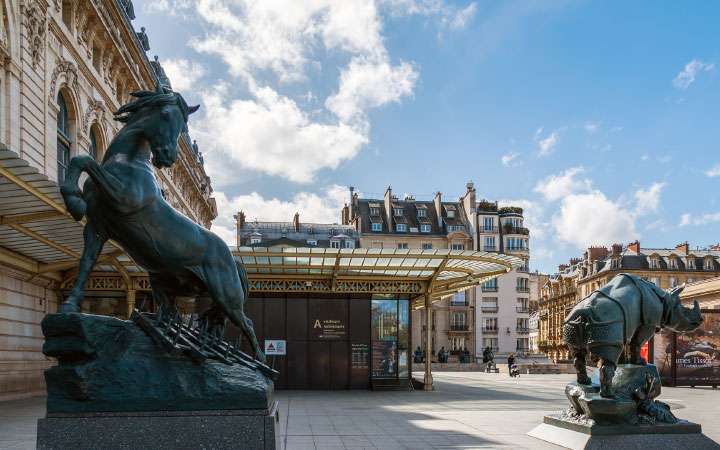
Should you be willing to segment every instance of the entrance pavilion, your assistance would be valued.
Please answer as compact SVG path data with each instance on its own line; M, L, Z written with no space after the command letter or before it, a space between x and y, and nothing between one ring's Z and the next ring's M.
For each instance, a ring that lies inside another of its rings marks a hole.
M277 388L313 389L382 388L406 388L410 383L412 354L416 344L421 344L427 356L431 354L428 333L424 333L424 342L415 344L411 340L410 309L432 308L433 301L473 287L523 264L519 258L493 253L455 250L291 248L240 247L233 253L242 260L248 272L251 294L246 309L260 340L281 340L286 342L287 354L270 360L281 373ZM424 389L432 390L431 358L425 358ZM425 329L432 329L432 314L425 314Z

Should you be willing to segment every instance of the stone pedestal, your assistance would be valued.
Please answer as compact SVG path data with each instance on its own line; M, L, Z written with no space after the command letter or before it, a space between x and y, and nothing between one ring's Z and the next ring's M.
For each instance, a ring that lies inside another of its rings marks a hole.
M652 425L599 425L591 423L575 423L554 415L544 416L544 423L533 429L528 435L563 447L575 450L594 450L607 449L618 450L681 449L704 450L720 450L720 445L701 433L701 425L681 420L673 424L660 423Z
M281 450L277 405L276 401L270 410L194 411L116 413L89 413L55 414L38 421L37 438L37 450L69 449L78 450L148 449L161 450L206 449L220 450L231 449L258 450Z

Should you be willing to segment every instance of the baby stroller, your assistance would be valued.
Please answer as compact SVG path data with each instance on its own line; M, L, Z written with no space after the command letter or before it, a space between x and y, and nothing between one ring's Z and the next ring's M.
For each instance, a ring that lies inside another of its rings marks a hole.
M517 364L513 363L510 368L510 376L513 377L518 377L520 376L520 372L519 368Z

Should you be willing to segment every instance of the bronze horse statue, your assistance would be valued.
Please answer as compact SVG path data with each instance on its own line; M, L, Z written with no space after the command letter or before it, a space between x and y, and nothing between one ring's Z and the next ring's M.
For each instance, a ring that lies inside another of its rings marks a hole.
M118 243L134 261L148 272L154 300L160 305L158 314L167 318L175 313L175 296L208 293L214 304L202 317L209 330L219 336L223 333L227 318L238 327L249 341L257 359L264 362L265 358L256 338L251 320L245 315L243 307L248 291L247 276L242 264L234 259L228 247L220 237L195 223L174 209L163 197L153 169L173 166L178 156L178 137L187 126L188 117L200 107L188 105L180 94L164 88L158 83L154 91L132 92L133 101L122 106L115 114L115 119L125 124L109 145L101 164L89 156L77 156L71 159L61 191L68 210L75 220L88 219L84 228L84 246L78 275L71 293L60 308L60 312L79 312L84 295L84 285L106 241L111 239ZM82 171L89 175L81 191L77 185Z
M629 364L647 364L640 356L641 346L651 338L658 329L665 328L678 332L685 332L694 330L700 326L703 320L697 300L692 309L683 306L679 297L683 287L679 287L667 292L647 281L629 274L618 274L603 287L583 299L569 313L564 322L563 337L574 357L574 364L577 374L577 383L585 385L592 384L586 372L586 358L588 351L600 359L600 394L604 397L613 397L612 381L619 358L623 354L626 344L629 348Z

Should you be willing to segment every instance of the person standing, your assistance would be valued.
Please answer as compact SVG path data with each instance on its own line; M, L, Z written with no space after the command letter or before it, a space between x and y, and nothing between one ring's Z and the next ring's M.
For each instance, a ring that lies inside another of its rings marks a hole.
M512 376L512 367L515 363L515 358L514 354L510 354L507 360L508 368L510 376Z

